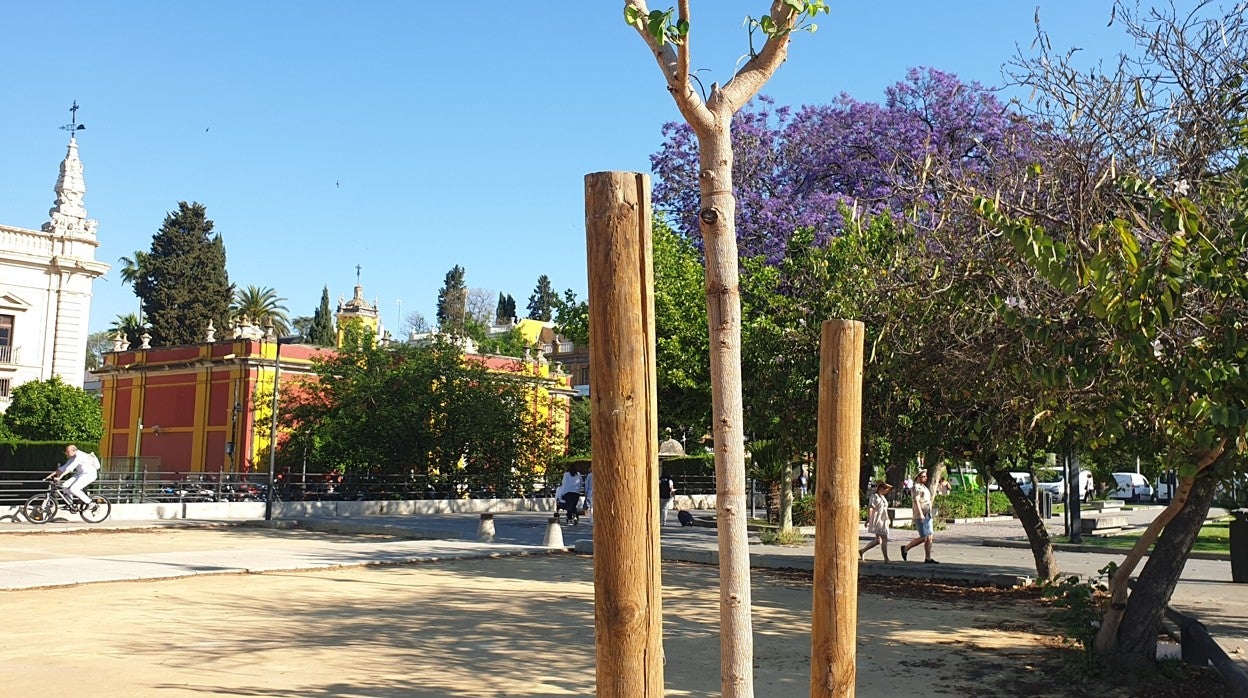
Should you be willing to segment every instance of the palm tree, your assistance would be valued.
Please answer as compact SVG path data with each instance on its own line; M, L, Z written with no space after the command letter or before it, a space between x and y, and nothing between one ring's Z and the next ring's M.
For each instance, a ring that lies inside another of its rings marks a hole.
M134 287L136 281L143 275L143 271L148 253L139 250L134 252L133 258L124 256L119 258L119 263L121 264L120 273L121 282L125 285L130 285ZM140 302L139 311L137 317L140 324L142 320L142 300L140 297Z
M133 313L122 315L117 315L109 329L109 334L110 338L120 331L126 336L131 348L138 348L141 343L141 337L145 331L145 326L139 316Z
M766 488L766 497L769 521L774 512L782 530L786 530L792 527L792 485L791 481L793 470L790 453L779 440L767 439L758 439L749 443L752 464L747 469L747 475L763 484Z
M245 316L252 322L261 327L265 327L271 323L276 334L280 337L289 334L290 328L286 307L280 303L286 299L277 295L272 287L261 288L252 284L244 288L235 289L234 302L230 308L231 318L236 321Z

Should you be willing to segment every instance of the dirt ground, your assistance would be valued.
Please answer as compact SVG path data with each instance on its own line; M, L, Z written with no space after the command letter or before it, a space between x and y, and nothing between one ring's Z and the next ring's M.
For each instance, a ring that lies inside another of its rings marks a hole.
M594 665L592 557L544 555L410 565L91 584L78 587L0 592L10 630L0 637L0 669L4 694L123 696L593 696ZM1032 696L1149 695L1136 690L1073 690L1064 677L1065 655L1033 593L935 587L897 580L864 580L859 604L858 695ZM719 694L718 594L715 567L667 563L663 566L665 676L667 696L714 696ZM756 694L762 698L809 695L811 586L808 573L756 570L754 577ZM60 537L52 546L73 544Z

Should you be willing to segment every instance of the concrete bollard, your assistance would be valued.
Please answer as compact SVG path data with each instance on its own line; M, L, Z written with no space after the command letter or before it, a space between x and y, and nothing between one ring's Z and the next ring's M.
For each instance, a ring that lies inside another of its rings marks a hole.
M559 516L548 518L548 524L543 545L549 548L561 548L566 547L563 539L562 530L559 524Z
M477 536L478 540L482 542L491 543L495 541L495 527L492 513L482 513L480 516L480 521Z

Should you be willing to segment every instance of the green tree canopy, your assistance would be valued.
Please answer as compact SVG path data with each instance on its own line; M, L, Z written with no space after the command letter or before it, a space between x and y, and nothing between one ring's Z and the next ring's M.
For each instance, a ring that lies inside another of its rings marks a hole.
M213 235L213 222L206 217L206 209L201 203L178 203L178 210L167 215L159 231L154 235L151 250L142 258L134 285L150 325L153 347L203 342L209 321L221 332L229 323L229 307L233 294L226 270L225 246L220 235Z
M311 444L310 459L354 472L413 473L445 485L463 485L475 490L531 478L547 466L556 443L547 421L538 418L531 408L531 384L515 374L494 372L473 361L467 361L457 346L438 340L430 346L395 344L385 347L357 346L316 363L317 382L314 390L291 389L283 395L282 419L294 431L293 444Z
M438 291L436 317L440 330L450 332L462 331L467 310L466 306L468 290L465 281L465 271L463 267L456 265L445 275L443 287Z
M330 347L336 345L336 335L330 303L329 292L327 286L323 288L320 303L313 316L307 339L308 343L319 346Z
M105 330L89 334L86 343L86 361L85 366L87 370L93 371L101 367L103 363L102 353L112 350L114 332Z
M670 426L676 431L700 437L710 429L711 402L709 345L706 312L705 279L701 256L690 242L678 236L662 220L653 222L653 249L656 345L659 421L661 427Z
M29 440L77 442L98 441L103 437L104 429L100 404L96 397L79 388L65 384L58 375L47 380L25 382L12 391L10 404L4 415L6 428L17 438Z
M557 294L553 289L550 279L547 275L540 275L537 284L528 301L528 318L544 321L551 321L558 298Z

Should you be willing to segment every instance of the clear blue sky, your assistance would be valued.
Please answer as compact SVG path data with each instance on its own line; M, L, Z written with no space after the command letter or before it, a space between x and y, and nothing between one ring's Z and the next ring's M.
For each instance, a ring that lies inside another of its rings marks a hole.
M431 319L444 275L456 263L466 268L468 285L513 295L522 314L539 275L548 274L556 287L585 295L583 176L602 170L647 170L664 122L679 119L652 56L622 19L622 2L598 0L557 3L334 2L286 0L205 2L12 2L0 12L6 55L0 67L0 223L36 229L48 218L59 161L64 157L70 101L78 100L89 215L100 221L98 258L116 267L95 285L91 330L106 329L116 315L137 310L137 298L118 281L117 258L150 248L151 236L179 200L203 202L225 242L232 283L275 287L293 316L312 314L326 285L333 303L352 292L358 263L366 296L377 299L388 328L415 310ZM781 104L827 103L842 91L862 100L876 100L912 66L927 65L990 85L1001 83L1000 65L1034 38L1035 1L953 0L946 2L835 3L834 14L818 18L819 32L795 36L789 60L764 90ZM743 16L766 12L767 0L694 0L693 63L706 81L727 81L746 46ZM1127 46L1118 26L1108 27L1110 0L1039 1L1041 18L1056 46L1080 46L1086 59L1109 58Z

